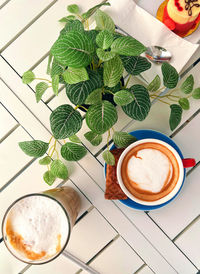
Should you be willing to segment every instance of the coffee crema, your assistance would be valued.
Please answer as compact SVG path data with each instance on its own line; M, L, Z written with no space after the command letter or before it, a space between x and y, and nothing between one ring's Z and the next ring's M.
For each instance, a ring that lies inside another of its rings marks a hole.
M146 201L156 201L164 197L170 193L175 187L178 181L180 172L178 162L174 154L165 146L161 144L152 142L140 144L132 148L125 156L122 162L121 169L121 174L122 180L124 185L131 194L135 197L141 200Z

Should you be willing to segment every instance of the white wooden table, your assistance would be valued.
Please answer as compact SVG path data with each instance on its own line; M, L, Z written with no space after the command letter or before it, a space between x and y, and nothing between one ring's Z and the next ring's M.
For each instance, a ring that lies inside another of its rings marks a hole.
M105 142L97 147L91 147L89 143L83 139L88 151L87 156L77 163L71 163L70 168L70 179L64 182L57 180L51 188L61 183L71 185L81 194L82 206L79 218L73 230L67 250L102 274L130 274L134 273L145 274L153 273L164 274L176 273L187 274L197 273L200 268L200 168L199 164L200 158L200 115L199 100L193 100L189 111L185 111L181 124L174 132L170 132L168 124L169 111L168 107L158 102L152 106L151 113L144 122L134 122L121 113L116 129L122 130L125 126L127 131L138 129L154 129L171 136L180 147L184 155L188 157L195 157L198 165L189 172L181 194L170 204L158 210L150 212L142 212L131 209L118 202L104 200L104 193L105 183L103 175L103 161L99 153ZM22 84L21 77L24 71L32 68L37 75L45 75L48 51L54 41L61 26L57 20L66 15L66 6L75 1L69 0L0 0L0 144L0 221L7 207L17 198L28 193L42 191L50 187L42 181L42 175L46 168L39 165L37 161L25 155L18 146L19 141L38 139L46 141L50 138L49 116L52 110L68 100L62 87L58 97L53 97L51 91L46 94L40 103L35 104L34 85L27 86ZM0 234L0 274L16 274L20 273L35 274L63 274L86 273L62 255L50 263L42 266L28 266L12 257L5 247ZM187 73L192 73L196 80L196 87L200 85L200 61ZM200 48L186 65L183 71L196 61L200 56ZM83 2L85 10L100 1L88 0ZM85 127L79 136L83 135Z

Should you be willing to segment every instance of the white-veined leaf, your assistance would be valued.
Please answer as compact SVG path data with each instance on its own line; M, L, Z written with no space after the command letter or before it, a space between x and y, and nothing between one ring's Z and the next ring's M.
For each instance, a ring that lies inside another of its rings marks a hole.
M160 88L161 82L160 76L158 75L155 76L155 77L149 85L147 86L147 90L151 92L155 92L156 91Z
M88 105L99 103L102 101L102 89L97 89L93 91L88 95L88 96L85 101L85 104L90 104Z
M84 134L84 135L87 140L94 146L98 146L102 141L102 135L100 135L94 132L90 131Z
M44 93L48 88L48 84L45 82L41 82L37 84L35 90L36 88L35 94L36 100L38 103L41 99Z
M84 67L80 68L76 68L68 67L67 69L62 75L66 83L71 84L75 84L80 82L85 81L89 79L87 71Z
M53 184L56 178L56 177L51 171L47 171L43 174L43 178L46 183L50 186Z
M182 110L181 106L180 106L176 104L172 104L171 106L170 104L171 111L169 120L170 128L172 131L178 126L181 121L182 114Z
M129 74L134 75L138 75L143 72L151 68L151 64L145 57L137 56L120 56L121 59L123 63L123 65L125 69Z
M78 161L84 157L86 155L87 151L85 147L84 146L73 143L67 142L69 143L64 144L61 148L61 154L64 159L68 161Z
M51 113L50 118L51 129L55 138L58 139L63 139L68 138L73 135L77 133L80 129L82 125L82 118L79 112L76 110L70 105L65 104L67 105L62 105L57 108Z
M128 90L121 90L115 93L113 98L115 103L118 105L122 106L130 104L134 99L134 97L133 93Z
M67 168L64 163L60 160L53 160L53 162L52 162L50 167L51 167L50 171L51 171L53 175L59 178L63 179L67 179L68 175L68 171Z
M59 75L54 75L52 78L52 88L55 95L58 95L59 81Z
M187 110L190 108L190 104L188 99L186 98L180 98L178 102L179 104L182 108L182 109Z
M114 39L113 35L110 31L106 30L102 30L96 37L96 42L99 47L105 50L106 49L108 49L111 45Z
M110 87L114 87L120 80L122 76L124 68L123 67L122 62L119 56L115 56L115 57L108 61L104 63L104 67L103 74L104 85Z
M94 71L92 71L88 70L89 80L77 83L78 84L69 85L71 84L66 84L66 94L71 102L76 105L79 105L84 104L86 99L91 92L103 86L103 83L101 74Z
M101 101L103 102L98 104L92 105L90 106L86 114L86 122L88 126L91 130L92 131L98 134L102 134L112 127L116 122L118 117L117 116L117 112L115 108L110 102L106 101Z
M167 64L166 62L162 64L161 69L162 70L164 86L170 89L172 89L176 87L179 79L179 77L178 73L175 68L168 63Z
M115 57L116 55L116 54L110 51L104 51L103 49L99 48L98 47L96 51L98 58L104 62L109 60Z
M77 31L70 31L60 36L54 44L51 49L52 54L60 64L76 68L85 67L91 62L92 57L91 57L94 51L94 45L88 40L88 36L85 33Z
M146 49L146 47L138 41L135 39L129 36L125 36L127 37L122 37L115 39L111 46L111 51L121 55L130 56L137 56L144 52Z
M113 139L114 144L119 148L125 148L134 142L137 141L136 137L132 136L133 135L126 133L128 132L119 132L115 131L112 137Z
M107 164L111 165L112 166L116 165L115 164L115 157L114 156L110 151L106 150L107 151L104 151L102 155L104 160L106 163Z
M136 120L142 121L143 120L146 118L150 110L151 104L148 91L147 90L144 86L140 85L133 85L129 90L133 93L134 97L134 101L129 104L125 106L122 106L123 111L130 117Z
M194 79L193 75L189 75L186 79L182 84L180 88L182 92L185 92L183 93L188 94L192 92L194 85Z
M49 144L45 142L38 140L32 140L34 141L29 141L19 142L19 146L22 150L23 152L29 156L36 158L38 158L42 156L46 153L49 146Z
M100 10L97 10L95 14L95 18L96 24L98 29L103 30L108 30L112 32L116 31L115 30L115 25L112 19L109 15L104 12Z
M192 94L192 97L195 99L200 99L200 87L195 89L194 90Z
M28 84L32 82L35 78L35 74L31 71L26 71L22 76L22 81L24 84Z

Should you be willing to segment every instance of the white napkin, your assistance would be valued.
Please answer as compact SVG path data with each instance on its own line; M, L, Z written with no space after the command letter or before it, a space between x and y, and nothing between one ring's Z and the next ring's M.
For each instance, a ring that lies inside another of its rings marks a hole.
M165 25L149 13L140 7L132 0L109 0L111 7L104 7L104 9L113 19L116 25L138 40L146 46L150 46L155 45L163 47L170 51L172 53L173 57L170 63L180 72L181 70L195 52L199 46L198 44L194 44L178 36L167 28ZM155 73L160 74L160 66L156 65L153 65L153 68L143 74L149 83L155 75Z

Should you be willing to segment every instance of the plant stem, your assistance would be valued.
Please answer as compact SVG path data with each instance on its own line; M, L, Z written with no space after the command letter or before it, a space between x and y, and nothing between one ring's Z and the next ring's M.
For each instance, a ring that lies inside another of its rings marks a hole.
M124 87L125 88L127 88L129 82L131 78L131 73L128 78Z
M88 109L81 105L78 107L85 109L83 110L88 111Z
M169 103L157 98L157 100L163 103L170 105L170 103Z
M57 141L56 138L53 146L53 151L51 153L50 157L52 158L53 155L56 149L56 145Z
M74 109L77 110L80 106L78 104L77 107L76 105Z
M41 80L46 81L50 83L53 83L49 80L44 78L35 78L35 80Z
M52 135L49 141L49 145L54 137L53 136L53 135Z
M114 93L109 90L106 89L106 93L107 92L113 95L114 97Z
M114 134L115 132L114 127L112 127L112 130Z
M109 146L110 132L110 128L108 131L107 144L107 150L109 150Z

